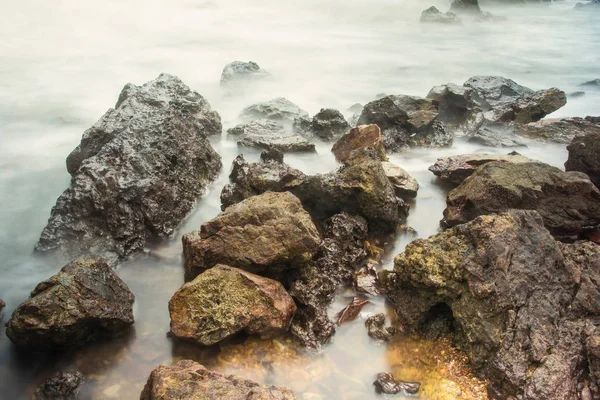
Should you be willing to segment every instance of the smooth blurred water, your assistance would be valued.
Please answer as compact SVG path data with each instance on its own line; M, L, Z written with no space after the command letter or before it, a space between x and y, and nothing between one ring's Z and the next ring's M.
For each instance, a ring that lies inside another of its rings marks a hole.
M600 77L600 11L572 12L573 1L510 7L482 7L508 19L504 22L466 23L462 26L421 25L418 21L421 11L433 4L445 12L450 6L446 1L388 0L310 0L283 2L272 0L170 1L144 0L89 2L28 0L0 3L0 296L6 303L8 316L36 284L62 267L30 256L57 196L69 185L64 159L80 140L82 132L113 106L124 83L142 84L164 71L178 76L191 87L204 95L221 115L226 129L234 125L243 106L282 95L313 114L324 106L345 110L354 103L367 103L379 93L425 95L432 86L448 82L462 83L472 75L503 75L535 90L555 86L569 93L580 89L578 84ZM219 195L233 158L242 151L249 159L257 159L258 152L239 148L231 141L215 139L214 146L223 157L224 171L173 239L159 250L162 260L138 259L120 266L118 272L136 294L136 328L132 335L108 344L88 347L70 355L32 357L17 353L4 334L0 334L0 399L29 398L28 390L57 368L80 368L94 384L88 394L98 398L136 398L152 368L192 353L165 338L169 327L167 301L183 281L180 236L219 213ZM319 393L327 399L353 392L362 398L375 396L370 385L375 373L388 370L384 347L372 344L360 320L341 329L322 355L305 357L299 366L282 367L268 377L269 383L288 385L301 392ZM427 170L437 157L476 151L507 152L464 144L459 140L451 149L437 150L421 149L390 157L415 176L422 186L407 222L423 237L436 233L447 193ZM218 84L223 65L234 60L255 60L275 78L241 93L224 92ZM321 144L318 155L285 156L288 163L308 173L325 172L337 167L327 145ZM600 91L586 90L586 96L571 100L551 117L600 115ZM531 143L523 154L561 167L567 156L564 146ZM315 362L330 373L297 380L318 382L305 387L288 378L310 368ZM409 239L401 236L384 262L390 268L392 256L400 252ZM380 298L375 305L365 308L365 315L385 308ZM210 365L214 357L207 351L195 357ZM343 297L331 309L333 313L343 307ZM228 370L225 364L214 363L216 369Z

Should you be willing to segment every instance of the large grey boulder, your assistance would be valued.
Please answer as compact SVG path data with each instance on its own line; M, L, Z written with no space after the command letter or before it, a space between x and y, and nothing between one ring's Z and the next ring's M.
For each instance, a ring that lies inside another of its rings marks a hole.
M221 134L221 119L201 95L191 90L179 78L162 73L158 78L141 86L126 84L114 109L109 109L99 121L84 133L80 145L67 157L67 168L71 176L70 186L58 199L52 210L50 218L36 246L36 251L42 253L56 252L71 258L82 256L104 257L113 262L143 250L148 240L170 238L180 222L191 210L197 199L217 176L222 165L220 157L208 141L207 136Z
M238 145L266 149L274 148L282 152L315 152L315 144L309 141L302 136L292 131L279 122L263 118L235 126L227 131L230 136L237 140Z
M256 62L252 61L247 62L239 61L233 61L225 66L222 73L220 82L221 86L229 86L233 84L243 83L255 81L270 77L271 74L260 68Z
M243 110L240 116L242 119L248 122L254 120L263 118L282 123L289 127L294 123L294 118L304 118L308 119L308 113L292 102L282 96L274 99L249 106Z

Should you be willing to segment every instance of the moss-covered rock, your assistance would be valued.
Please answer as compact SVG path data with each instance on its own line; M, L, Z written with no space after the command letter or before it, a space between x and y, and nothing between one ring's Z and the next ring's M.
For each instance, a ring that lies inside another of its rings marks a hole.
M296 311L296 305L279 282L224 265L217 265L201 274L192 281L185 284L175 293L169 303L169 308L171 319L171 331L174 336L203 345L212 345L240 332L267 335L283 331L287 329Z

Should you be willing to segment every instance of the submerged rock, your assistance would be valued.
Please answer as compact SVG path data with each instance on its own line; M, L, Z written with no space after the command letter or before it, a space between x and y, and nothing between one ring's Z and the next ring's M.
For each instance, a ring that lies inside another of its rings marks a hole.
M240 117L248 121L249 122L256 119L267 119L282 123L291 127L295 118L308 118L308 113L292 102L284 98L280 97L268 101L252 105L244 109Z
M215 344L240 332L265 336L286 331L296 311L296 305L279 282L224 265L219 264L202 273L192 281L185 284L175 293L169 303L169 310L171 318L171 332L174 336L206 346Z
M596 79L588 81L587 81L579 85L580 86L585 87L596 88L600 88L600 79ZM598 1L594 2L594 1L591 3L599 3Z
M67 372L59 371L36 389L34 396L35 400L73 400L78 399L80 390L85 378L79 371L71 372Z
M220 263L251 272L275 276L284 271L296 269L306 265L311 259L321 242L318 232L309 215L303 208L299 199L289 192L268 192L249 198L229 207L213 219L203 224L200 230L183 235L183 248L185 260L185 278L188 282L205 270Z
M400 393L409 394L416 394L420 388L420 384L415 382L407 382L399 381L395 380L391 374L387 373L378 373L376 381L373 384L375 387L376 392L380 393L389 394L396 394Z
M569 152L569 156L565 166L566 171L579 171L585 173L596 186L600 189L600 132L595 133L590 133L584 136L576 137L567 148Z
M364 108L358 121L358 125L367 124L375 124L379 126L384 137L384 146L389 151L400 151L410 147L447 147L452 144L453 138L444 125L438 118L439 112L437 107L432 100L402 95L390 95L378 100L368 103Z
M385 327L386 318L384 313L379 313L370 317L365 321L365 325L367 328L369 336L377 341L384 342L389 340L396 332L395 328L391 327Z
M436 7L432 6L421 13L420 22L425 23L433 23L456 24L461 24L461 20L455 14L451 12L443 13L439 11Z
M332 151L335 156L337 161L344 163L349 160L353 152L359 149L372 148L377 154L379 159L383 161L387 160L380 128L374 124L369 125L361 125L352 129L346 134L341 137L332 147Z
M472 363L490 382L489 392L493 398L516 398L526 400L575 398L578 383L588 374L584 361L589 353L585 345L594 322L600 315L600 307L597 302L599 290L597 277L600 258L600 247L589 242L565 244L556 241L543 226L543 219L533 210L511 210L502 214L485 215L426 239L419 239L409 244L404 252L395 258L393 272L382 273L381 278L403 327L409 331L419 332L440 316L450 315L453 321L452 335L459 346L465 349Z
M266 149L274 148L283 152L315 152L315 144L308 141L301 135L288 131L281 123L267 119L260 119L247 123L238 125L228 130L228 134L236 138L238 145L243 146L254 147Z
M552 119L547 119L532 123L514 126L514 131L517 135L533 139L558 143L569 144L574 138L588 134L600 134L600 124L589 118L584 119L575 117L576 118Z
M109 266L104 259L76 260L63 267L58 273L47 280L39 283L31 293L30 297L15 310L8 323L6 334L16 345L32 349L63 350L105 337L112 337L123 333L134 323L133 308L134 296L126 285Z
M419 189L419 185L415 178L413 178L410 174L400 167L390 162L382 162L382 166L386 175L392 184L397 196L403 199L411 199L416 197Z
M481 215L502 212L513 208L531 210L537 210L542 217L546 228L554 235L562 239L577 238L585 229L593 229L600 224L600 191L596 188L585 174L577 172L565 172L546 164L533 162L524 163L490 162L477 169L468 179L448 194L443 223L447 228L467 222Z
M139 400L168 400L175 399L198 400L239 400L244 399L251 400L297 400L297 398L289 388L261 385L255 382L231 375L225 376L208 370L203 366L191 360L183 360L172 366L161 365L152 371Z
M442 180L450 182L456 185L460 185L465 179L473 174L477 168L484 164L491 162L526 163L536 161L514 152L507 155L485 154L471 154L452 156L438 159L429 169L432 173Z
M271 76L271 74L261 69L257 63L252 61L247 62L239 61L233 61L225 66L222 72L220 81L221 87L235 83L260 80Z
M345 134L350 128L350 126L342 114L338 110L332 109L321 109L318 113L314 115L310 126L310 130L314 135L323 140L329 141L337 138Z
M197 199L217 176L222 165L220 157L211 146L206 136L221 134L221 122L219 116L202 96L192 91L179 78L162 73L158 78L141 86L126 84L114 109L110 109L98 122L84 133L80 145L67 157L67 168L72 177L69 188L59 197L48 222L36 246L36 251L41 253L58 252L71 258L86 256L103 257L113 262L143 250L148 240L170 238L181 221L191 210Z

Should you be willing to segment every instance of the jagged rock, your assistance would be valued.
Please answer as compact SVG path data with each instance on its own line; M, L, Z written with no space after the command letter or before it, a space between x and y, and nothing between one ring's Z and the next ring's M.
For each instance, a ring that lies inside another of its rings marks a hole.
M482 12L480 8L477 0L454 0L451 4L450 10L457 13L466 13L481 14Z
M212 148L206 136L220 134L221 124L219 116L202 96L192 91L179 78L162 73L158 78L141 86L130 84L125 86L114 109L110 109L98 122L84 133L80 145L67 157L67 169L72 176L70 186L59 198L36 246L36 251L42 253L56 252L74 258L82 256L101 256L113 262L143 250L148 239L169 239L180 222L191 210L197 199L217 176L222 165L220 157Z
M284 153L279 150L275 148L271 148L267 150L262 152L261 151L260 158L263 163L271 162L270 161L278 163L283 163L284 161Z
M455 14L451 12L443 13L439 11L436 7L433 6L426 10L421 13L420 22L425 23L434 23L457 24L461 24L461 20Z
M309 117L308 113L295 104L284 98L280 97L268 101L252 105L244 109L240 117L249 122L256 119L267 119L282 123L291 127L295 118L307 118Z
M300 135L287 130L281 123L267 119L258 119L247 123L237 125L226 132L237 139L237 143L241 146L256 147L266 149L275 148L283 152L315 152L315 144L308 141Z
M490 147L512 148L517 147L527 147L524 143L517 138L510 130L502 126L492 126L490 125L482 127L472 136L468 140L468 142Z
M452 144L453 138L443 123L438 120L439 111L432 100L402 95L390 95L378 100L368 103L364 108L358 121L358 125L367 124L375 124L379 126L384 137L384 146L389 151L400 151L409 147L447 147Z
M399 381L395 380L391 374L387 373L378 373L376 381L373 384L377 393L392 394L396 394L400 393L407 394L416 394L420 388L420 384L415 382L407 382Z
M438 159L435 164L429 167L429 171L441 179L452 183L459 186L465 179L473 174L474 171L482 165L491 162L498 162L521 163L535 162L535 160L530 159L514 152L507 155L485 154L471 154L452 156Z
M596 88L600 88L600 79L596 79L588 81L587 81L579 85L580 86L585 87Z
M364 267L355 273L354 280L354 286L357 292L365 293L374 296L378 296L381 292L379 286L377 274L374 265L369 263Z
M475 105L471 98L474 91L470 88L464 86L460 86L452 83L433 87L428 94L427 98L432 100L434 104L438 107L439 113L438 120L450 125L460 125L464 124L468 121L471 112Z
M600 124L596 123L589 116L585 119L574 117L576 118L554 119L547 119L532 123L514 126L514 130L517 135L533 139L554 142L558 143L569 144L574 138L588 134L600 134Z
M600 254L600 247L589 242L565 244L556 241L543 226L543 219L533 210L511 210L502 214L485 215L426 239L419 239L409 244L404 252L395 258L393 272L382 273L380 279L395 307L400 323L409 332L419 332L443 311L453 317L453 338L467 353L472 363L490 383L488 392L492 398L513 398L523 400L545 399L554 400L575 398L577 385L587 374L584 360L590 355L585 345L594 321L600 316L598 277Z
M382 162L382 166L386 175L392 184L394 188L396 195L401 198L406 200L407 199L415 198L419 189L419 184L410 174L400 167L392 163L385 161L387 162Z
M459 186L449 193L447 199L447 207L444 211L443 226L450 227L467 222L481 215L502 212L512 208L533 210L537 210L542 217L546 228L554 235L562 239L576 239L584 230L593 229L600 224L600 191L596 188L585 174L578 172L565 172L544 163L522 163L490 162L479 168Z
M34 396L35 400L74 400L79 398L79 393L82 385L85 379L82 373L78 371L72 372L67 372L59 371L37 388Z
M339 162L346 163L354 151L363 148L372 148L378 154L378 158L383 161L387 160L380 128L376 125L372 124L373 125L361 125L352 129L346 134L341 137L332 147L332 151Z
M320 139L328 141L338 138L347 132L350 128L350 126L343 116L338 110L332 109L321 109L318 113L314 115L311 124L311 132Z
M301 116L295 117L292 126L292 131L306 137L311 137L311 130L312 120L306 114Z
M594 132L586 135L576 137L567 148L569 152L569 156L565 166L566 171L579 171L585 173L596 186L600 188L600 132Z
M172 366L166 366L162 365L153 370L140 396L140 400L170 400L174 399L203 400L297 400L297 398L289 388L261 385L255 382L231 375L225 376L208 370L203 366L191 360L183 360Z
M220 82L221 86L247 81L253 81L263 79L271 76L271 74L261 69L257 63L252 61L247 62L239 61L233 61L225 66L222 73Z
M171 317L171 333L179 338L206 346L213 345L242 331L249 334L259 334L263 337L284 331L288 328L296 310L295 303L279 282L224 265L218 264L197 276L194 280L185 284L174 294L169 303L169 310Z
M368 232L367 223L364 218L340 212L324 222L324 239L318 251L309 266L301 271L301 275L292 284L289 292L298 305L298 310L289 330L303 346L314 349L318 349L335 333L335 324L328 318L327 309L340 287L351 285L356 269L363 264L367 257L363 244Z
M203 271L219 264L224 264L251 272L275 276L284 271L296 269L305 266L311 259L321 242L318 232L309 215L302 207L300 200L289 192L268 192L249 198L229 207L213 219L203 224L200 230L183 235L183 246L185 261L185 280L190 281Z
M31 293L30 297L15 310L8 323L6 334L16 345L32 349L68 349L97 339L119 335L126 331L134 322L133 309L134 296L126 285L114 272L105 260L92 259L90 260L76 260L63 267L58 273L47 280L39 283Z
M391 327L385 327L386 318L384 313L378 313L368 318L365 322L369 336L377 341L384 342L389 340L395 333L395 328Z

